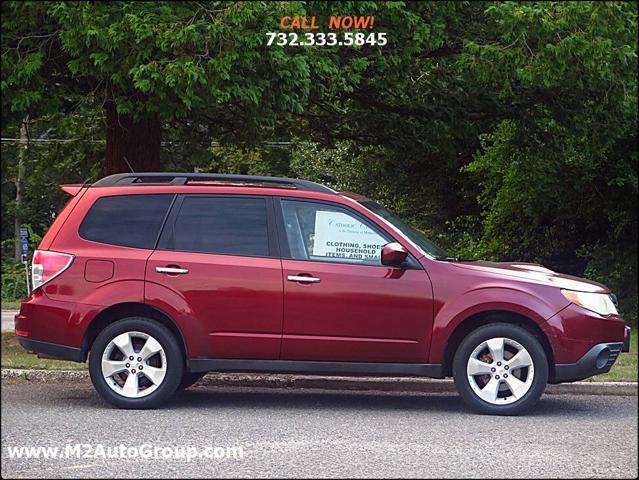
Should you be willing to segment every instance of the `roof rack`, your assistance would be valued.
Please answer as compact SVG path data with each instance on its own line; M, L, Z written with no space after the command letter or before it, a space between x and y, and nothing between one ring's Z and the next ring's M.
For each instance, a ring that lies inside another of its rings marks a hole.
M332 188L311 181L279 177L217 174L205 173L171 172L146 172L142 173L124 173L111 175L103 178L92 184L93 187L121 186L159 184L184 185L190 182L206 182L216 184L242 184L246 186L255 186L281 188L293 188L303 190L327 193L337 193Z

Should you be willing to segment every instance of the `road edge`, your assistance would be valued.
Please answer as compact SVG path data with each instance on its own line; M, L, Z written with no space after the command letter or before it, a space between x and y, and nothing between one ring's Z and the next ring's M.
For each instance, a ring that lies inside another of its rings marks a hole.
M304 389L354 391L413 392L439 394L456 393L453 381L449 379L438 379L403 377L333 377L302 375L235 373L209 373L196 384L201 386L288 389ZM576 382L546 386L545 394L628 396L638 396L638 386L637 382ZM88 370L37 370L6 368L1 369L1 380L20 380L39 383L81 380L89 381Z

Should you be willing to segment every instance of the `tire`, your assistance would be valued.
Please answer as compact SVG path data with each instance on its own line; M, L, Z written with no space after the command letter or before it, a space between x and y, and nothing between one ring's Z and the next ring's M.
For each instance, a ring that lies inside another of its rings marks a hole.
M548 362L543 347L534 335L522 327L505 323L493 323L478 328L465 337L456 351L453 362L453 375L456 388L465 403L479 413L495 415L517 415L526 412L537 402L544 391L548 380Z
M183 377L185 359L177 339L166 327L155 321L141 317L130 317L115 322L106 327L97 337L91 349L89 360L89 372L94 387L100 396L115 407L127 409L143 409L156 408L168 400L176 391Z
M204 373L199 373L189 372L185 371L183 375L182 379L177 389L178 391L189 388L191 386L204 376Z

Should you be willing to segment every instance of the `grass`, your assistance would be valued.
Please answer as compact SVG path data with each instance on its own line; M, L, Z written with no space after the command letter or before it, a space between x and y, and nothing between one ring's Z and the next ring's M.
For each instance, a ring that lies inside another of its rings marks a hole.
M4 368L44 369L51 370L65 370L69 369L78 370L86 369L86 364L73 362L47 359L40 359L34 354L27 353L19 343L14 332L8 331L2 331L1 336L1 366Z
M1 305L1 309L4 310L19 310L20 308L21 300L9 301L11 300L2 300Z
M35 355L27 353L19 344L14 332L7 331L3 331L1 341L1 366L7 368L44 369L58 370L61 369L70 369L79 370L86 369L86 364L73 362L44 359L40 359ZM622 353L610 372L606 374L592 377L587 381L628 381L637 382L638 378L638 346L637 329L635 328L632 333L631 342L631 351L628 353Z

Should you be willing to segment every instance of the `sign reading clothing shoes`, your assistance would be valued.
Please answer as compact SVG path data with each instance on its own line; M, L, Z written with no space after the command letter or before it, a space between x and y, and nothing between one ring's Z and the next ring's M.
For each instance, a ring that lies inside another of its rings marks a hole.
M317 210L315 218L315 232L313 244L313 256L350 259L358 259L370 263L380 263L381 249L387 242L378 234L363 223L344 213L332 211L325 211Z

